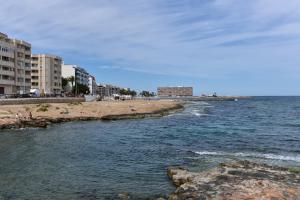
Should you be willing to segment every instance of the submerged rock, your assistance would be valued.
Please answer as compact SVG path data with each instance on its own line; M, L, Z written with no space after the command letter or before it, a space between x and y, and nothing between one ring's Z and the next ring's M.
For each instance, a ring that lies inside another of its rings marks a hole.
M203 200L213 200L211 199L225 200L279 200L283 199L288 200L300 200L300 173L294 173L287 168L270 166L263 164L259 164L245 161L228 164L220 164L220 166L208 171L199 173L190 172L182 168L168 168L168 175L177 188L176 191L169 196L169 200L182 200L187 199L192 200L196 199Z

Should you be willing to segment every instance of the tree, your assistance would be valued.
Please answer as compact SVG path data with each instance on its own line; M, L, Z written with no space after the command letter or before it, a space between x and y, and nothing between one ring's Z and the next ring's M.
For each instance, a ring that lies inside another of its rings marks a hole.
M137 92L133 90L131 92L130 90L131 96L135 97L137 94Z
M75 77L74 76L70 76L69 78L68 76L68 81L71 82L72 90L73 92L74 87Z
M122 88L120 91L120 95L127 95L136 96L137 94L137 92L133 90L127 89Z
M76 87L74 88L73 86L72 93L76 94L74 93L79 94L88 94L90 93L89 88L89 87L83 84L77 83L76 82Z
M142 91L140 94L141 96L146 97L151 97L155 96L155 93L154 92L146 91Z
M69 82L68 78L63 78L62 76L62 86L63 90L66 90L66 88Z

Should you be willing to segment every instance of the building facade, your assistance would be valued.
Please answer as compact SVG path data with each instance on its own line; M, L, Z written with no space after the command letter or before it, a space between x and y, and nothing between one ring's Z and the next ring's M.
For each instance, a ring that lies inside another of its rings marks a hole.
M24 41L15 39L11 41L13 41L15 48L15 53L16 73L16 85L17 93L24 94L29 93L31 88L31 45Z
M6 34L0 33L0 94L25 94L30 92L31 84L31 44L21 40L14 39L10 39Z
M84 69L76 65L72 65L64 64L62 66L62 77L68 79L69 81L73 76L74 80L73 87L72 85L71 81L68 82L68 85L65 92L71 92L72 90L72 86L73 88L76 84L79 84L84 85L89 87L89 78L90 76L88 72Z
M91 95L95 95L96 94L97 86L95 77L91 75L89 75L89 90Z
M120 87L107 84L98 84L97 87L96 94L100 96L101 97L110 97L117 94L121 94L120 93L121 88Z
M77 83L88 86L89 84L89 76L90 76L88 72L84 69L76 65L72 65L64 64L62 66L62 77L67 78L74 77Z
M158 87L157 92L158 96L193 96L193 87L183 87L179 86L177 87Z
M32 55L31 59L31 77L32 89L39 89L41 93L41 94L52 95L57 95L61 94L62 88L61 76L62 66L62 58L58 56L42 54L38 54L40 55Z

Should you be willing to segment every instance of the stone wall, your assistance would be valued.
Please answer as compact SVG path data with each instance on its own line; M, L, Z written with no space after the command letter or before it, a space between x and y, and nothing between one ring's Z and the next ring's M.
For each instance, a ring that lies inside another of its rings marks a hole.
M0 99L0 105L12 105L29 104L34 104L51 103L66 103L81 102L85 102L85 98L24 98L22 99Z

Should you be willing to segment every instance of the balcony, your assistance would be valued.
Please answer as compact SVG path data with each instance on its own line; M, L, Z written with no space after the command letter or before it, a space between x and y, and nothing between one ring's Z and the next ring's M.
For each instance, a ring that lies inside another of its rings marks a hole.
M10 51L7 52L1 51L1 55L7 57L9 57L13 59L14 57L14 52ZM0 50L1 50L1 49L0 48Z
M0 60L0 65L8 66L9 67L13 67L14 69L14 62L10 61L6 61Z
M6 75L1 75L0 78L0 84L10 85L14 85L15 83L15 82L12 76Z
M15 72L14 71L6 70L0 70L0 75L6 75L11 76L15 76Z
M26 58L26 56L24 60L26 64L27 63L31 63L31 59L30 58Z
M15 84L13 80L4 80L0 79L0 84L5 85L14 85Z

